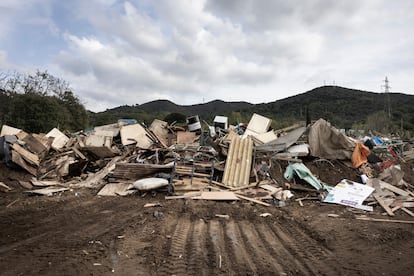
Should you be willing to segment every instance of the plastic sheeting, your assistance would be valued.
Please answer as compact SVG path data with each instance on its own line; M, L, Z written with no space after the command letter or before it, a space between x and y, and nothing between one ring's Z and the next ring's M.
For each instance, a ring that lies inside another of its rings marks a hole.
M323 183L315 177L307 167L302 163L294 163L289 165L288 165L284 174L284 176L288 181L292 180L295 175L296 174L299 178L304 180L314 187L315 189L319 190L323 189L328 191L332 189L330 186Z
M311 155L316 157L328 159L351 159L352 153L354 149L355 145L354 141L342 133L336 128L332 127L330 123L322 119L318 119L311 127L309 131L309 135L308 140L310 147Z

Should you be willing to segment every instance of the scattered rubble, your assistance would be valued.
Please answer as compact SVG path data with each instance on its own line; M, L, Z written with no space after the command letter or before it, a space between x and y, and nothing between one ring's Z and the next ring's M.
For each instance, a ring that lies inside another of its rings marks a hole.
M165 193L165 199L223 200L228 201L246 200L256 204L280 207L297 202L303 207L303 200L316 198L320 201L344 205L370 212L374 206L379 206L391 217L398 209L414 217L414 213L407 208L414 208L414 185L405 180L399 164L412 161L414 157L412 146L409 142L386 137L370 136L353 138L335 128L322 118L308 126L297 124L284 129L271 129L271 119L254 113L246 127L228 125L228 117L216 116L213 125L203 132L198 115L188 117L186 126L170 125L162 120L154 120L149 127L132 120L121 120L117 123L96 127L90 131L74 133L65 133L55 128L46 134L29 134L12 126L2 125L0 141L0 161L11 168L24 170L33 176L31 183L21 181L20 185L30 194L51 195L80 187L95 188L98 196L123 196L150 191ZM327 162L334 167L333 161L337 161L344 166L353 169L362 183L349 180L346 174L339 183L324 183L306 166L306 162ZM9 192L11 188L0 182L1 192ZM306 191L309 196L297 198L294 193Z

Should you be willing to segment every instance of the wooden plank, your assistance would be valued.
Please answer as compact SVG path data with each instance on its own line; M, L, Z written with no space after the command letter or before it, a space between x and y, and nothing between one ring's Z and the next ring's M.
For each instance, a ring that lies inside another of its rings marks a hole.
M185 199L197 196L200 196L201 194L201 192L188 192L183 195L171 196L165 196L166 201L167 200L176 199Z
M46 188L40 189L35 190L25 191L27 193L31 193L36 194L49 196L54 194L55 193L65 191L70 189L68 188L63 188L50 187Z
M40 163L39 157L37 155L30 152L19 145L20 144L14 143L16 144L13 144L12 148L22 156L24 160L25 160L31 164L36 166L38 167Z
M262 201L257 200L252 198L247 197L236 193L235 195L240 198L246 200L262 205L268 207L272 205L267 203L266 203Z
M394 212L395 212L403 206L396 206L392 208L391 211Z
M367 217L356 217L356 219L361 220L367 221L382 222L386 222L399 223L403 223L414 224L414 220L412 221L402 220L386 219L369 218Z
M389 190L397 194L404 196L409 196L409 194L408 192L398 188L388 183L383 181L379 181L381 188L384 188Z
M202 192L200 198L200 199L209 200L215 200L219 201L224 200L239 200L239 199L235 194L235 193L228 191L213 191L211 192Z
M64 185L64 184L58 181L40 181L32 177L31 182L34 186L46 187L51 186L60 186Z
M12 160L15 164L19 165L19 166L27 171L34 176L38 175L37 174L37 169L31 166L27 163L26 162L21 155L17 152L13 150L12 151Z
M381 206L387 213L390 216L394 216L394 214L391 209L390 209L388 205L386 205L382 198L381 198L377 195L374 193L373 192L373 196Z
M0 191L5 192L11 191L12 189L7 185L2 182L0 182Z
M397 200L395 201L390 205L393 206L398 206L411 208L414 207L414 202L405 202Z
M135 193L137 191L135 190L128 190L128 189L130 185L129 183L110 183L108 184L107 184L99 191L97 195L100 196L119 196L117 195L123 196Z
M40 141L34 136L30 134L31 135L27 135L23 140L26 144L24 145L28 148L27 149L34 153L38 155L40 155L46 151L47 149L47 147Z
M82 155L82 151L81 153L77 148L73 147L72 148L73 152L79 157L84 160L88 160L87 159L83 153Z
M301 159L293 158L286 157L280 156L274 156L276 157L272 157L272 159L284 161L293 162L302 163L302 160Z
M230 189L231 191L235 191L249 188L255 187L259 184L257 183L253 183L251 184L239 187L235 187Z
M401 211L402 210L411 216L414 217L414 213L406 208L405 207L401 207Z

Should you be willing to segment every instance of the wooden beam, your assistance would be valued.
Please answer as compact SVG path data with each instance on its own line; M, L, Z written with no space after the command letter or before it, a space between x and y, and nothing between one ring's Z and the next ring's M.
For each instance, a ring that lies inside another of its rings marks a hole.
M247 197L236 193L236 196L242 199L246 200L262 205L268 207L272 205L267 203L266 203L262 201L257 200L252 198Z
M20 144L14 143L16 144L13 144L12 148L22 156L24 160L25 160L31 164L36 166L38 167L40 163L39 157L37 155L30 152L19 145Z
M382 198L377 195L374 192L373 196L381 206L387 213L390 216L394 216L394 214L391 209L390 209L388 205L386 205Z
M411 216L414 217L414 213L406 208L404 207L402 207L401 210L402 210Z
M383 181L379 181L381 188L384 188L389 190L397 194L404 196L409 196L409 194L408 192L398 188L388 183Z
M402 223L405 223L414 224L414 219L413 221L401 220L385 219L370 218L366 217L356 217L356 219L361 220L367 221L384 222Z

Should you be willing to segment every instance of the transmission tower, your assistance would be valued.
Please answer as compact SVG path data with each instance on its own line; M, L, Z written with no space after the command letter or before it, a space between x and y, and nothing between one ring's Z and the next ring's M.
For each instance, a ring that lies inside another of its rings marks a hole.
M387 75L385 78L383 88L384 86L384 92L386 95L386 112L388 113L388 117L391 118L391 112L390 95L390 90L389 81L387 77Z

